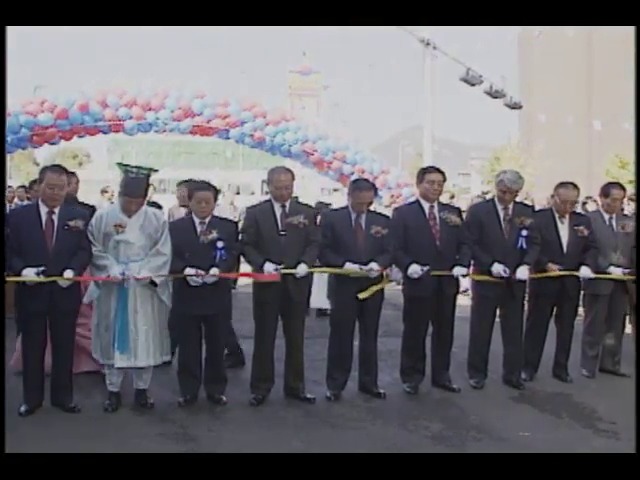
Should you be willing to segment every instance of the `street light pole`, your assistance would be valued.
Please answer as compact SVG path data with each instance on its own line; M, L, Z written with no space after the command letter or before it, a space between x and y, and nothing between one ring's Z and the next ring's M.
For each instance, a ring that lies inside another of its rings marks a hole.
M423 145L422 160L423 166L435 165L433 141L434 142L433 134L434 106L434 74L434 65L435 55L430 45L429 40L425 40L425 48L423 50L423 83L425 90L425 104L423 128Z

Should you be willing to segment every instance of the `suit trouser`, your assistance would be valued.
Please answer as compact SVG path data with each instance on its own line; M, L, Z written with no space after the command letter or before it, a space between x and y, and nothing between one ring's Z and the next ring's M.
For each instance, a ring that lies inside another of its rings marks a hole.
M591 373L595 373L596 369L613 370L619 370L621 366L622 347L625 325L626 313L629 305L627 287L623 282L614 282L612 292L603 295L588 293L584 293L584 311L585 315L582 338L581 367Z

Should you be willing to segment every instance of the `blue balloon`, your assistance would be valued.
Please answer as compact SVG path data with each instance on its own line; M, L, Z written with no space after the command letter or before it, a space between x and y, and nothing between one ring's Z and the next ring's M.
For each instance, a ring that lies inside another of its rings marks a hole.
M109 107L114 110L117 110L120 106L121 104L119 98L115 95L111 94L107 96L106 102ZM69 106L66 108L70 108L73 104Z
M61 139L60 137L56 135L57 136L47 142L50 145L57 145L61 143Z
M254 123L252 122L250 122L243 125L242 129L243 133L250 135L251 134L256 130L256 127Z
M412 196L413 194L414 193L412 188L410 187L405 187L404 189L403 187L402 193L401 191L403 197L408 198Z
M69 120L73 126L77 126L82 124L83 120L82 115L82 113L74 108L69 110Z
M89 103L89 113L93 118L98 119L102 119L104 115L103 114L103 109L97 102L93 101Z
M315 132L312 132L308 134L308 139L309 141L314 143L318 141L319 139L319 134Z
M204 112L205 108L204 100L200 99L194 99L191 104L191 108L196 115L200 115Z
M265 150L269 151L269 150L273 145L273 139L270 137L266 137L264 142Z
M285 141L290 145L294 144L297 140L297 136L294 132L290 131L286 133L285 132L284 137Z
M33 117L29 115L23 114L24 115L20 115L19 119L21 126L29 130L31 130L36 124L36 119Z
M166 122L171 120L172 116L170 111L166 109L162 109L158 114L158 118L163 121Z
M132 118L131 110L129 108L125 107L120 107L117 112L118 117L122 120L126 121Z
M326 157L328 157L331 153L331 149L326 146L321 147L323 148L318 148L318 152L321 156Z
M18 134L21 128L20 124L19 117L13 115L7 118L7 124L6 128L7 132L8 133L13 135Z
M76 102L76 99L73 97L67 97L62 101L62 105L66 108L69 109L73 107Z
M137 122L133 120L126 120L124 123L124 133L131 136L135 135L138 131L137 124Z
M5 144L5 149L7 153L8 154L12 154L19 150L15 147L9 144Z
M203 113L203 117L207 120L213 120L215 117L215 113L213 109L209 107L208 107L204 109Z
M288 158L291 156L291 151L289 146L287 145L281 145L279 149L280 154L285 157Z
M286 142L286 141L283 134L280 133L276 135L274 139L274 145L279 147L280 146L285 144Z
M233 116L237 118L241 115L242 111L241 107L239 105L235 104L231 104L228 109L229 113Z
M111 130L109 125L104 123L101 123L98 127L99 131L103 134L107 134L111 133Z
M177 131L178 129L178 123L176 122L169 122L166 127L166 129L167 131L172 133Z
M230 139L230 131L226 129L222 129L217 132L217 137L226 140Z
M343 174L347 175L351 175L352 174L354 170L352 166L350 164L346 163L345 162L342 166L342 170Z
M149 111L145 113L145 117L147 121L152 123L156 122L157 118L157 117L156 113L152 111Z
M252 148L256 146L256 143L251 136L246 136L243 141L244 144Z
M153 132L156 133L164 133L166 130L166 128L164 124L155 123L153 126Z
M303 153L303 151L302 146L298 145L293 145L291 148L291 153L294 155L298 155Z
M145 121L143 121L138 123L138 130L143 133L148 133L152 131L153 125L151 122Z
M267 137L272 137L276 135L276 129L274 126L270 125L269 125L265 127L264 132Z
M257 118L253 123L255 124L256 128L261 130L265 128L266 126L266 120L263 118Z
M204 103L206 107L213 107L215 103L215 99L212 97L208 95L203 99L203 103Z
M179 123L178 131L183 134L186 134L190 132L193 126L193 122L189 119L185 119Z
M236 141L237 141L241 138L242 134L242 132L240 128L234 128L229 131L229 139Z
M246 111L242 111L240 114L240 119L244 122L250 122L254 120L254 115L250 112Z
M165 108L170 111L176 110L178 106L178 101L177 99L172 97L168 97L165 101Z
M297 133L299 143L306 143L308 139L308 135L306 132L302 131L301 131Z

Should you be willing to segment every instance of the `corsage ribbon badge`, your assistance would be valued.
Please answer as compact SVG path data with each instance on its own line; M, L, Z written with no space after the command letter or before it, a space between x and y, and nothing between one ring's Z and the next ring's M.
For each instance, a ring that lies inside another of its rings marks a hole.
M215 262L218 263L227 259L227 256L225 246L225 242L222 240L217 240L215 243L215 251L214 249Z
M521 250L526 250L527 248L527 242L526 240L529 234L529 231L525 228L524 228L520 230L518 239L517 248Z

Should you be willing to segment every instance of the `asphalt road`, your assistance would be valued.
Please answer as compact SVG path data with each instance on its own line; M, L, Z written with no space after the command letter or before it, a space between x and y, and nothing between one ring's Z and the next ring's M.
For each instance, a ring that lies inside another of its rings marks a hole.
M189 412L176 407L178 392L174 366L156 370L151 392L157 403L153 412L136 412L128 405L115 415L106 415L101 408L105 392L100 374L76 376L76 397L84 412L74 417L47 407L25 420L16 416L21 397L21 378L7 370L5 414L7 452L558 452L635 452L635 353L631 337L625 338L623 368L633 373L633 378L625 379L602 375L594 380L583 379L578 372L580 325L576 331L572 361L573 385L564 385L552 379L550 373L555 333L552 327L538 380L523 392L514 392L500 383L501 347L499 328L495 330L490 366L490 379L484 391L473 391L467 386L465 372L469 311L463 299L459 311L452 363L453 379L465 389L459 395L433 390L424 385L419 397L410 397L402 392L398 374L401 327L399 293L389 289L380 332L380 386L389 393L386 401L365 398L357 392L353 376L341 403L331 404L323 400L328 321L309 317L307 327L306 360L308 391L318 396L317 405L306 405L284 399L281 392L282 384L283 345L280 338L277 353L277 384L268 402L258 409L249 407L249 368L231 372L228 391L229 405L222 408L211 407L203 401ZM253 330L249 287L242 287L235 295L234 322L249 360L251 355ZM14 350L13 321L6 321L6 361ZM132 392L129 388L124 393L126 402L130 404Z

